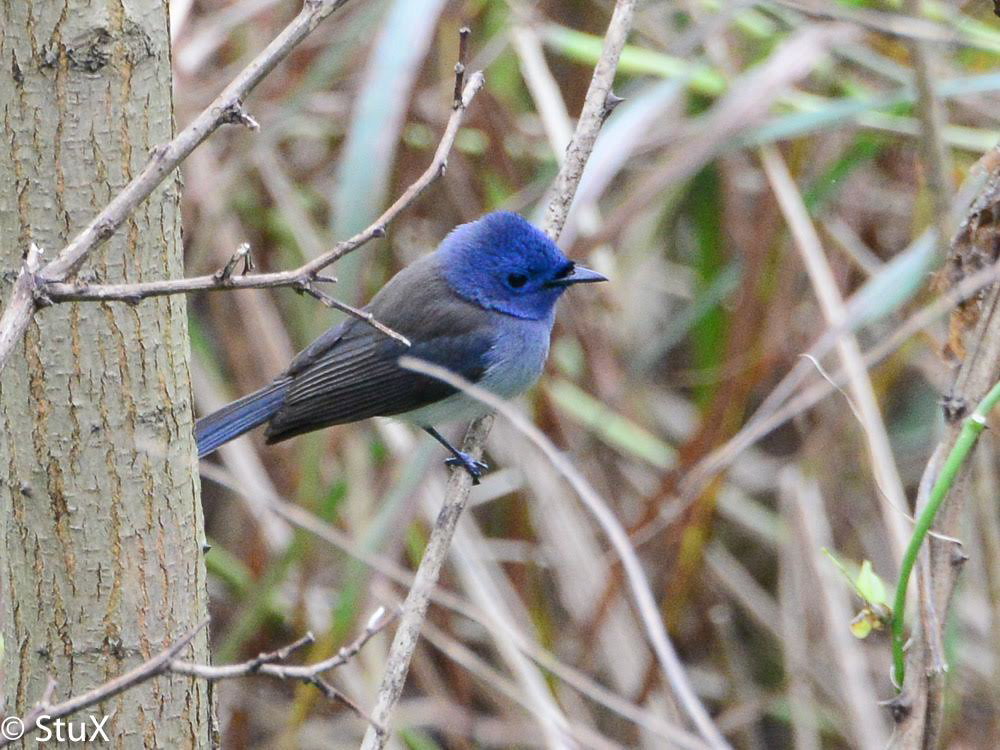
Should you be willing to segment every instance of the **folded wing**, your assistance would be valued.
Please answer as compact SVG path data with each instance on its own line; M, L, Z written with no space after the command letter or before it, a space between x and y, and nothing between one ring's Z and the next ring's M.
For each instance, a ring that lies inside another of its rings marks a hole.
M288 381L282 406L271 418L266 434L271 443L326 426L350 422L376 416L392 416L420 408L452 395L455 389L434 379L398 367L398 358L406 354L441 365L475 382L489 366L494 340L493 312L486 311L455 295L432 266L436 259L430 255L403 270L375 296L368 308L378 320L410 339L410 348L353 318L324 335L295 359L287 372Z

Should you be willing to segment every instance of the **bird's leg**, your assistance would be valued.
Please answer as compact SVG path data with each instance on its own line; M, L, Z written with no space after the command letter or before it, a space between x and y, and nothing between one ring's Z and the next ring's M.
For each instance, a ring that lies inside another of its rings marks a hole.
M472 478L473 484L478 485L483 472L487 471L489 467L486 463L476 460L469 454L457 449L444 437L436 430L432 427L424 427L423 429L443 446L452 454L451 458L446 459L445 463L450 466L460 466L466 470Z

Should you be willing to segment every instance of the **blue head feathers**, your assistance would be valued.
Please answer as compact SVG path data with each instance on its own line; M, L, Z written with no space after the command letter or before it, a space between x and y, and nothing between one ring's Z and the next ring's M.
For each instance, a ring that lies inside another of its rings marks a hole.
M517 214L500 210L458 227L447 236L438 250L444 275L451 288L462 297L483 307L523 319L539 320L550 316L557 300L570 284L606 280L601 275L576 265L542 232Z

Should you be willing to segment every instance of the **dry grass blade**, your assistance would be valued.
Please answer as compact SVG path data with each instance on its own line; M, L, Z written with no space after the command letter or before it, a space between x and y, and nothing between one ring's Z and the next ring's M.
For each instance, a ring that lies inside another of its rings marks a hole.
M846 372L851 393L859 411L868 444L877 490L886 500L880 504L883 519L897 558L901 558L909 537L905 514L908 504L882 416L859 346L853 335L845 334L836 346ZM779 153L772 148L762 150L763 164L807 269L827 322L832 327L841 326L847 319L845 307L821 245L798 190Z

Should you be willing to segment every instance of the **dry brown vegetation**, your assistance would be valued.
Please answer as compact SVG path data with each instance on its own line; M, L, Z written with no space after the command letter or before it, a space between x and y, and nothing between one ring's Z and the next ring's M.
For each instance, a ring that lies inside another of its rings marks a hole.
M883 629L856 640L850 622L864 606L831 556L853 577L866 559L893 593L921 476L947 428L939 402L952 391L957 364L982 345L974 323L989 301L965 305L965 323L939 313L905 336L896 333L943 291L994 261L989 201L958 248L967 251L933 282L957 226L990 170L1000 83L1000 25L986 2L667 2L642 2L615 86L624 101L606 123L562 241L568 253L609 275L611 283L569 295L562 305L547 374L518 406L562 449L626 527L692 683L730 743L737 748L882 748L893 731L890 641ZM307 40L246 102L261 131L229 128L202 145L183 166L187 275L212 273L246 240L260 270L294 268L367 225L425 169L449 114L459 25L472 27L470 68L483 68L488 82L468 114L445 176L377 240L337 264L331 295L361 304L400 266L431 249L453 225L500 207L535 215L545 198L589 82L612 4L598 0L356 1ZM400 748L702 746L673 705L618 560L606 537L547 457L500 417L486 447L492 467L463 519L394 723ZM378 421L328 430L267 448L258 436L231 444L203 474L213 601L212 633L216 663L245 659L313 631L318 637L302 659L321 660L355 637L376 606L396 606L422 550L446 480L439 446L397 423ZM974 478L951 528L968 558L944 630L942 654L950 666L944 686L915 684L916 693L942 696L940 747L989 748L1000 743L1000 553L996 453L991 440L976 453ZM264 384L335 318L317 300L285 290L206 293L191 299L196 397L201 413ZM295 13L288 2L173 2L176 120L185 125ZM218 686L225 747L357 747L365 722L307 686L248 678ZM382 634L329 679L366 710L378 684L388 639ZM983 390L959 393L974 405Z

